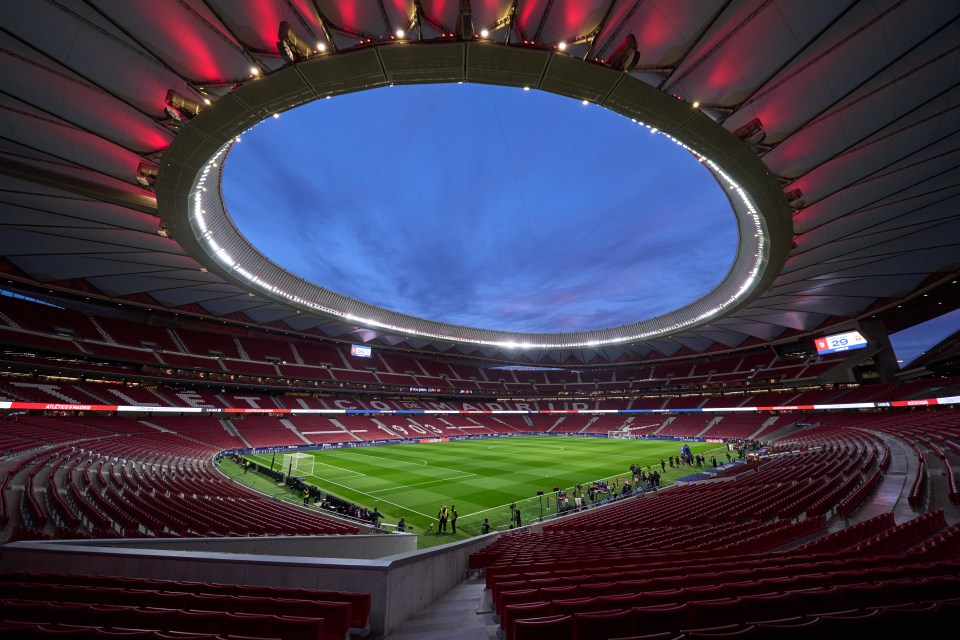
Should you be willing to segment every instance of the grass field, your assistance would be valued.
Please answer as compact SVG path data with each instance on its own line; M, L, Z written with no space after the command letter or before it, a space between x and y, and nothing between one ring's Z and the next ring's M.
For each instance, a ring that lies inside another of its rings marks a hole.
M524 525L534 521L541 515L541 504L544 517L556 511L555 503L544 494L542 500L536 496L538 490L551 495L554 487L570 490L578 483L585 485L596 480L614 481L628 478L630 463L648 467L679 453L681 442L671 441L533 436L524 437L339 449L314 452L314 474L306 480L326 492L371 509L377 507L387 523L396 523L402 516L420 538L422 547L477 535L485 517L494 528L509 526L510 503L517 503ZM459 514L457 535L435 536L438 509L444 504L455 505ZM713 452L720 458L725 448L721 444L689 443L693 453ZM662 485L672 484L675 479L694 472L689 468L671 469L668 464ZM252 456L258 462L269 465L272 456Z

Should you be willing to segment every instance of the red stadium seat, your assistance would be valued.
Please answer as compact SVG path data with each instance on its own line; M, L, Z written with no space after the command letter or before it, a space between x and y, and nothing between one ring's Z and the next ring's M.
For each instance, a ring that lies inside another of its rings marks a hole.
M887 604L887 590L884 584L853 584L840 586L841 596L841 602L844 609L855 609L864 610L873 607L879 607Z
M688 612L691 628L710 626L733 625L742 625L745 617L743 606L743 600L739 598L723 598L719 599L688 602Z
M515 631L514 640L573 640L573 617L569 615L554 615L552 616L517 620L514 626Z
M880 611L875 609L867 612L855 611L842 614L833 614L820 616L822 627L825 633L835 637L849 637L853 636L868 637L874 635L885 635Z
M96 628L91 627L68 625L39 625L33 628L32 632L21 632L10 638L19 637L31 637L42 639L48 638L52 640L60 639L65 640L91 640L97 636L95 634Z
M795 612L804 615L814 615L842 610L840 592L837 587L798 590L794 592Z
M725 638L734 639L754 639L759 637L759 632L755 626L750 625L746 626L736 625L718 626L684 631L683 634L687 640L705 640Z
M498 600L496 604L496 611L501 611L508 605L541 601L543 599L538 589L527 589L501 592Z
M633 616L631 610L616 610L589 612L582 612L574 614L574 637L578 640L602 640L621 635L628 635L634 631L633 624Z
M679 632L680 629L688 626L688 607L686 603L680 604L635 607L632 611L634 616L634 628L640 631L646 631L652 633L669 632Z
M795 617L794 618L763 622L756 625L758 640L809 640L816 637L822 630L820 617L807 618Z
M884 634L894 638L916 633L918 629L927 628L942 628L952 623L945 614L946 608L942 613L940 602L930 602L928 603L916 603L886 607L880 610L880 619L879 624Z
M794 612L794 596L790 592L773 594L751 595L743 597L743 609L748 623L764 620L772 620L790 617Z
M514 635L514 622L519 619L545 617L551 615L552 608L550 602L535 602L531 603L513 604L506 606L500 615L501 620L500 625L504 632L504 636L506 640L512 640Z
M644 598L642 593L620 593L618 594L600 596L598 599L598 610L623 608L627 609L631 609L635 607L642 606Z
M569 599L553 600L551 604L553 615L571 615L582 612L590 612L595 610L599 600L595 597L581 597Z

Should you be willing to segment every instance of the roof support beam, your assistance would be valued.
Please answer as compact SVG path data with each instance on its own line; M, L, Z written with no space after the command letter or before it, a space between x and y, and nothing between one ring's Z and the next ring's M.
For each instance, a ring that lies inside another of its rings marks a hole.
M127 208L151 215L157 215L156 202L155 198L130 192L91 182L67 175L57 174L29 165L13 161L0 157L0 174L23 180L44 186L56 188L76 195Z
M593 55L597 41L597 38L605 27L607 21L612 11L618 0L610 0L606 10L603 16L592 34L590 46L583 60L588 60L593 57Z

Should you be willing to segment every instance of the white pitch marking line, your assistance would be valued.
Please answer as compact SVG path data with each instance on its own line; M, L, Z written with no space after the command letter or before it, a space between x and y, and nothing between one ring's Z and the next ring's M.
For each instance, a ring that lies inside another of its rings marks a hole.
M396 486L372 491L371 493L376 494L388 491L400 490L423 485L440 482L450 481L462 478L470 477L477 474L467 473L461 475L445 478L436 479L418 483Z
M380 460L388 460L389 462L407 464L414 466L423 466L427 464L425 460L421 460L424 464L420 464L397 459L356 452L345 452L338 455L357 455L367 457L371 457ZM438 466L428 465L430 467L428 468L449 471L455 473L465 473L461 470L457 470ZM477 474L466 472L472 476Z
M353 475L343 476L345 478L349 477L366 476L362 472L354 471L355 470L340 467L323 462L315 461L315 465L320 465L334 469L338 471L346 472Z

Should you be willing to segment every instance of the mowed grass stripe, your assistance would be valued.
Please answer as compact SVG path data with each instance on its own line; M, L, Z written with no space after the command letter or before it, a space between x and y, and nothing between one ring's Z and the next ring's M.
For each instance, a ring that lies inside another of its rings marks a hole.
M628 476L630 463L659 468L659 461L678 454L683 443L675 441L612 440L601 438L532 436L523 437L316 451L315 477L307 479L323 490L371 509L375 506L386 516L384 521L394 523L402 516L421 534L436 521L435 515L442 504L456 504L460 517L457 538L478 533L483 517L490 517L493 524L503 524L509 516L509 503L524 501L525 523L539 513L540 501L535 497L538 490L550 494L554 487L569 489L578 483L587 484L597 480ZM719 458L725 449L720 444L689 443L694 452L714 451ZM695 472L689 468L671 470L668 465L663 484L672 484L673 479ZM552 513L556 505L544 499L544 513ZM359 475L343 477L351 472Z

